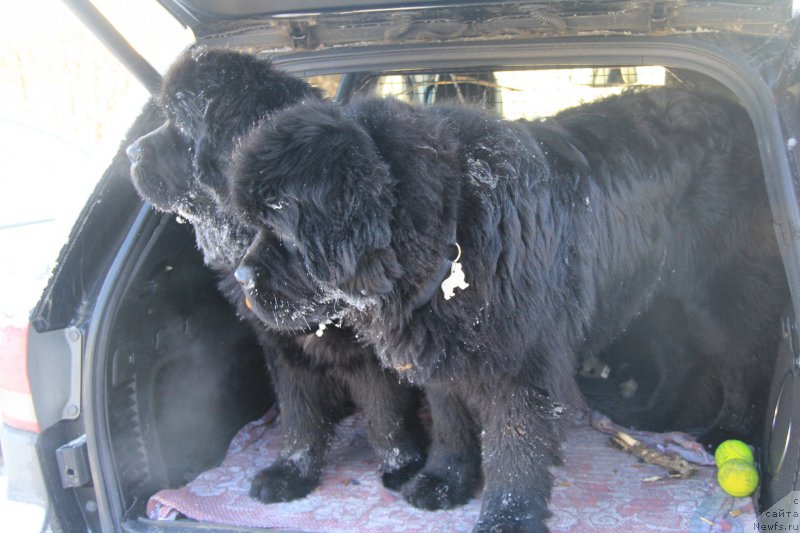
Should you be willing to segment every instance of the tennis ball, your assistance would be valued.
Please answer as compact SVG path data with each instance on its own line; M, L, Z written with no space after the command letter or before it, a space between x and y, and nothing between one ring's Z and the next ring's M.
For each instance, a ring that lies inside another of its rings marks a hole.
M753 465L742 459L731 459L723 463L719 468L717 476L719 484L724 491L730 495L736 497L745 497L750 495L754 491L758 484L759 480L758 472Z
M717 466L720 467L729 460L734 459L740 459L746 461L749 465L754 465L754 457L749 447L744 442L733 439L722 442L717 448L715 452L715 461Z

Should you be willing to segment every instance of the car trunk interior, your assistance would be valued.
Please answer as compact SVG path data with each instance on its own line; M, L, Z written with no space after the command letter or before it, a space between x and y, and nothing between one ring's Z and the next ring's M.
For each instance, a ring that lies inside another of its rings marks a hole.
M128 506L141 505L158 489L185 483L222 458L233 435L247 422L262 415L272 403L273 398L260 348L251 331L236 316L232 308L216 289L213 273L204 266L189 225L177 222L173 217L158 215L160 219L146 253L137 266L116 315L109 345L108 386L109 432L121 489Z
M144 231L139 231L139 244L106 315L106 335L98 353L103 361L100 382L104 387L107 427L102 428L116 469L111 498L116 498L130 530L157 525L147 519L146 502L159 491L179 487L221 463L234 436L244 425L265 415L274 400L257 339L217 290L215 275L205 267L195 244L191 226L175 216L148 212ZM343 79L353 91L393 96L426 105L447 99L490 108L511 119L545 117L563 108L629 88L668 85L713 92L721 98L735 98L730 90L708 76L684 68L605 66L593 68L553 69L544 70L512 68L500 70L400 71L384 75L358 74ZM601 371L605 364L601 359L598 372L585 368L578 379L590 405L600 411L623 412L626 408L646 404L650 381L657 378L644 371L634 390L625 392L615 374ZM630 461L630 456L609 447L607 436L586 445L573 442L567 460L577 454L590 461L593 454L610 458L605 464L615 475L635 478L637 488L642 475L636 466L615 464L615 455ZM627 511L648 514L674 513L673 502L666 499L654 508L633 505ZM332 94L340 77L324 76L313 81ZM562 487L581 483L573 473L561 480ZM713 520L713 513L699 508L684 510ZM657 481L676 485L673 494L679 493L685 480ZM184 509L177 516L191 520L192 513ZM561 511L581 513L581 504ZM535 93L535 89L548 86L549 93ZM609 502L609 513L618 513Z

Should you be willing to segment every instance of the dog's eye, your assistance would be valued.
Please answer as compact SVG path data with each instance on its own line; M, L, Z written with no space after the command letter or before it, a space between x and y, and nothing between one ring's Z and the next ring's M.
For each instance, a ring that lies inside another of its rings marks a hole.
M263 220L266 226L270 228L274 235L279 236L282 242L294 242L297 224L297 213L287 201L275 202L279 203L281 207L277 208L272 208L267 213Z

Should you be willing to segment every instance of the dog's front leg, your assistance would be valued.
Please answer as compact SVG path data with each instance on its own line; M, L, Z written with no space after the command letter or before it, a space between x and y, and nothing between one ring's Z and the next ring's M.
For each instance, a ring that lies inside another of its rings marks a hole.
M265 503L284 502L304 497L318 486L325 452L330 442L335 423L347 414L348 398L342 386L318 370L305 367L302 363L290 362L283 353L269 361L270 371L280 410L282 434L282 447L280 456L273 464L258 473L251 484L250 496Z
M454 391L436 384L428 384L425 389L432 415L432 441L425 467L402 488L402 494L407 501L416 507L431 510L448 509L465 503L472 497L480 479L480 451L475 422L466 405Z
M550 514L547 507L552 485L552 475L548 469L560 462L561 424L564 408L554 402L543 393L528 387L504 383L488 390L480 403L482 430L482 446L484 481L484 492L480 517L474 532L547 532L545 521Z
M364 413L370 443L380 459L383 486L396 491L425 465L426 457L427 437L419 416L421 390L402 383L397 375L381 368L376 357L365 361L363 366L349 371L345 377L356 406Z

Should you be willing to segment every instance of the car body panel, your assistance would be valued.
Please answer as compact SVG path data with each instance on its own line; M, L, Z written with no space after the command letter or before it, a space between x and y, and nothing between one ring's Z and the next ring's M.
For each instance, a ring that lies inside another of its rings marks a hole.
M785 0L742 2L694 2L670 1L654 2L618 1L559 2L555 1L523 2L474 1L470 2L434 1L400 2L389 0L366 2L283 2L259 2L251 0L235 2L220 2L213 0L161 0L162 4L184 24L192 28L199 41L211 35L242 35L251 33L259 35L259 47L319 49L334 46L435 41L458 41L496 38L515 39L542 36L621 33L634 34L666 34L680 32L730 31L766 35L775 33L791 13L791 4Z

